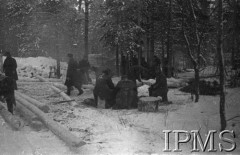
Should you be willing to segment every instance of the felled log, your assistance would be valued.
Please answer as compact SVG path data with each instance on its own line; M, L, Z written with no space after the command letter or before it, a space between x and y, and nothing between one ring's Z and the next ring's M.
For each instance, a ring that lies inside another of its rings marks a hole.
M141 97L138 102L138 109L139 111L148 112L154 112L158 111L158 107L160 102L160 98L154 97Z
M65 101L52 102L52 104L57 104L69 102L76 101L74 100L63 100Z
M23 98L36 106L44 112L47 113L51 110L50 109L47 105L40 102L35 99L32 98L28 96L17 91L15 91L15 96L19 96Z
M44 126L43 124L38 117L25 107L21 104L22 103L17 101L16 112L17 112L22 116L23 116L26 121L30 124L30 126L39 131L40 130L45 127Z
M72 100L69 96L54 86L51 86L51 87L55 92L59 94L66 100ZM43 82L47 82L49 81L39 76L37 76L38 79ZM78 104L74 101L72 101L69 103L73 106L76 106Z
M23 105L31 111L40 118L40 119L46 126L47 127L57 136L61 139L67 144L71 146L78 147L85 145L86 143L82 141L76 137L71 133L67 130L62 127L48 117L48 116L35 106L31 104L31 103L24 99L19 97L20 96L16 96L16 99L21 102L22 106Z
M60 83L53 83L54 86L60 89L66 89L68 88L64 85ZM94 89L94 85L90 84L86 84L88 85L82 85L83 90L84 89L88 89L93 90Z
M37 78L42 82L48 82L50 81L40 76L36 76L36 78Z
M0 102L0 113L4 119L12 128L16 130L20 130L24 125L24 123L14 115L12 115Z
M51 86L51 87L55 92L59 94L66 100L72 100L69 96L54 86ZM74 101L72 101L69 103L73 106L76 106L78 104Z

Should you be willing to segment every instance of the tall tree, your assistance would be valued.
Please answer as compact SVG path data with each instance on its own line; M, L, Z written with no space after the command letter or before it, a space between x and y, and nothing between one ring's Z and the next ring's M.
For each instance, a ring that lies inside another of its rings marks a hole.
M90 1L88 0L83 1L85 2L85 26L84 41L85 52L84 55L84 59L88 60L89 46L88 38L89 32L89 7Z
M219 62L220 78L220 113L221 129L219 130L223 131L226 127L227 123L226 124L225 111L225 73L224 64L223 47L223 0L219 0L218 3L218 25L217 30L218 28L217 43L217 49Z

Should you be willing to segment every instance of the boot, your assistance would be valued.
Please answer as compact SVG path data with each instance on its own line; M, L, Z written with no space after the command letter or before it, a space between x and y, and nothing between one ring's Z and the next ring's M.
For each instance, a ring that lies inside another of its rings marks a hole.
M71 87L68 87L67 90L66 94L69 96L70 96Z
M84 91L82 89L78 89L79 91L78 95L79 97L82 93L83 94Z

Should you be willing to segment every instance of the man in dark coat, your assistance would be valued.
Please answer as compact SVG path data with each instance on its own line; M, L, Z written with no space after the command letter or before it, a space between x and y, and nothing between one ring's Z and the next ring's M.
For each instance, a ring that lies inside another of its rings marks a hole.
M137 88L136 84L132 81L127 79L127 76L122 76L122 80L118 82L117 86L116 87L116 103L113 107L113 109L124 109L137 108L138 97L137 96Z
M15 90L17 90L17 87L16 80L18 80L17 69L16 71L17 67L17 63L15 59L11 56L10 52L6 52L6 58L3 65L3 71L5 74L7 76L13 79L14 85Z
M111 77L112 79L112 73L110 69L107 69L103 71L101 75L100 74L96 81L96 84L93 91L95 102L96 106L98 102L98 96L101 100L105 100L105 108L109 108L113 106L115 103L115 87L113 83Z
M17 106L16 105L16 104L14 92L15 85L14 84L14 80L12 78L5 76L1 74L0 75L0 98L3 97L4 97L4 100L6 100L7 104L8 111L13 114L13 105Z
M156 81L149 89L149 96L152 96L156 97L158 96L162 97L162 101L164 102L168 102L168 98L167 94L168 92L167 79L165 75L163 74L161 70L160 70L155 74L157 74Z
M69 54L67 55L69 59L68 63L68 67L67 72L65 84L67 87L67 95L70 95L71 90L72 86L76 87L78 89L79 93L78 95L81 95L83 92L82 88L81 90L82 84L82 74L80 70L78 69L78 65L76 61L73 59L73 55L71 54Z

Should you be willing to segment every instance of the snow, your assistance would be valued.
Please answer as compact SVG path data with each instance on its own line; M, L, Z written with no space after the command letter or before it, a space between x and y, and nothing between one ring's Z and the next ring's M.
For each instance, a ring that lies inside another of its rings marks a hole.
M219 130L220 126L219 113L219 96L200 96L200 103L194 103L191 98L190 94L181 92L175 88L184 85L186 80L182 78L171 78L167 79L169 86L175 86L174 89L169 89L168 97L172 104L159 106L159 112L140 112L136 109L130 110L99 109L85 105L83 102L86 99L93 98L92 85L86 85L84 92L81 96L77 96L78 91L74 89L70 97L78 103L77 107L73 107L66 103L53 104L55 102L63 100L61 96L53 92L50 87L51 83L40 82L34 79L26 78L18 82L19 91L36 99L41 102L46 103L51 109L47 115L62 126L87 143L87 144L79 148L69 148L60 140L48 130L35 131L30 128L27 122L23 130L19 131L14 134L11 132L5 132L6 136L0 133L1 142L0 146L1 154L6 152L7 144L11 143L14 153L18 151L33 154L125 154L163 154L164 144L164 135L163 130L190 130L201 129L201 133L205 134L210 130L214 129ZM44 73L48 71L48 67L56 63L54 59L48 58L39 57L35 58L17 58L19 69L25 66L32 66L25 68L31 71L37 68ZM240 106L239 102L240 98L240 87L233 89L228 89L228 93L226 97L226 115L227 119L240 114ZM239 117L227 122L227 129L234 130L236 135L235 141L239 147L240 142L240 130ZM148 87L155 82L154 78L146 81L142 80L144 84L138 88L138 96L148 96ZM182 154L190 154L190 143L181 145ZM6 126L0 125L0 132L9 130ZM115 76L112 81L116 84L121 79ZM170 137L170 148L174 147L173 137ZM63 81L53 81L57 85L61 86ZM238 146L234 153L239 154L240 150ZM63 63L63 71L65 71L67 64ZM13 143L11 140L15 138L18 143ZM66 87L61 87L61 91L66 91ZM4 123L0 115L0 124ZM190 76L184 72L183 77ZM6 138L9 134L10 141Z
M149 90L148 90L150 86L148 85L145 85L138 87L137 91L138 89L138 96L140 97L145 96L149 96Z
M49 78L50 66L55 66L56 68L56 60L52 58L40 57L33 57L23 58L15 57L18 66L17 70L19 78L24 77L32 78L31 72L34 75L39 75L45 78ZM66 62L62 62L60 63L61 69L61 73L62 75L66 74L67 67L67 63ZM5 57L2 58L5 59ZM63 76L62 78L64 78Z

